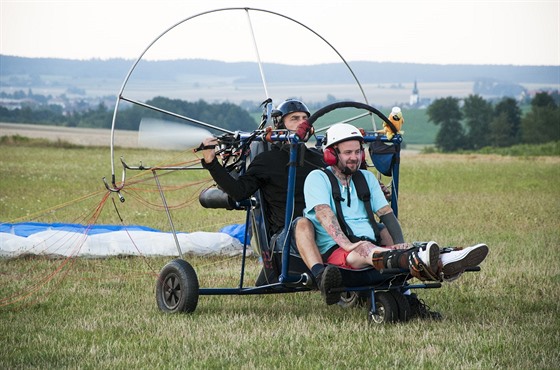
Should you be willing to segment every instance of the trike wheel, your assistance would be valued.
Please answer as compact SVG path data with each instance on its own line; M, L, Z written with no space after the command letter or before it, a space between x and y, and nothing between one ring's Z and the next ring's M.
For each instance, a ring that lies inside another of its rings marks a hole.
M392 290L390 291L395 301L397 306L398 316L398 320L404 322L409 320L411 316L412 311L409 303L405 296L398 290Z
M191 265L183 259L174 259L162 268L158 276L156 287L156 301L159 309L164 312L168 313L187 312L187 313L194 312L197 306L199 294L199 285L196 273Z
M346 292L341 292L340 299L338 303L339 306L346 309L351 308L364 306L367 302L368 299L366 295L363 294L363 292L351 291Z
M378 324L388 323L392 323L398 320L398 311L397 304L393 296L390 292L379 292L375 294L375 305L376 309L373 313L371 309L368 313L368 317L369 321Z

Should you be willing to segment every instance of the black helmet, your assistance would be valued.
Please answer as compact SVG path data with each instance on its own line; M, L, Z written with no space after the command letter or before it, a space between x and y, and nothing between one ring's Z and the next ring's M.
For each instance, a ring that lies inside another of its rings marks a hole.
M298 100L292 99L288 99L279 105L278 104L277 108L272 111L272 117L276 128L284 128L282 122L283 118L288 114L294 112L302 112L306 113L308 117L311 115L309 110L305 104Z

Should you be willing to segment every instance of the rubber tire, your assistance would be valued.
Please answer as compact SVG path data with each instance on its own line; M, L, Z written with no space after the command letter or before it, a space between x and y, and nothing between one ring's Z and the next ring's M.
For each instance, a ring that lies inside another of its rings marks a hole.
M375 293L376 312L368 311L368 321L376 324L393 323L398 320L398 310L397 303L391 293L386 291Z
M187 261L180 259L176 259L171 261L163 267L158 276L156 284L156 300L158 308L165 313L190 313L194 312L197 306L199 294L199 284L196 273L192 266Z
M389 290L395 300L397 305L398 316L398 320L402 322L406 322L410 319L412 314L412 310L408 301L406 297L400 291L396 290Z
M340 296L340 301L339 299L338 305L343 308L346 309L366 306L368 299L367 295L364 295L363 292L353 291L349 291L347 292L342 292Z

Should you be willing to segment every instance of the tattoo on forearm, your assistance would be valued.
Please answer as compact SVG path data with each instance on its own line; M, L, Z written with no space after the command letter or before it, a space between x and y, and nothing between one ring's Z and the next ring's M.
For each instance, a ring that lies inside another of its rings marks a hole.
M326 231L340 247L349 244L350 242L342 230L336 217L334 213L331 208L327 205L319 205L314 207L317 218Z

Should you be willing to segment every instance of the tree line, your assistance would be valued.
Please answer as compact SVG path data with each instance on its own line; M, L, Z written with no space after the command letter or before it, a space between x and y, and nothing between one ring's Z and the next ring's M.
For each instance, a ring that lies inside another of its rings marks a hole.
M453 97L441 98L433 101L427 109L429 121L440 127L435 139L435 147L443 152L450 152L462 150L476 150L486 147L507 147L517 144L529 144L544 143L560 140L560 109L558 101L558 92L552 95L545 92L535 94L531 102L530 110L523 115L521 110L516 100L512 98L505 98L495 104L485 100L480 95L471 95L462 100Z
M428 120L439 127L435 140L435 147L443 152L451 152L461 150L476 150L486 147L507 147L517 144L543 143L560 140L560 100L557 92L551 94L544 92L535 95L530 104L530 109L524 115L515 98L505 98L495 103L485 100L479 95L471 95L464 99L449 97L434 100L427 110ZM148 105L233 131L237 130L250 131L256 127L255 120L246 109L231 103L210 104L202 100L191 102L161 97L157 97L146 102ZM111 128L113 112L101 103L96 108L68 113L63 112L61 106L42 106L38 108L24 107L11 110L0 106L0 120L6 122L20 122L59 125L70 127ZM186 121L137 105L120 108L117 120L117 129L137 130L142 118L154 118L182 122Z
M146 102L146 104L170 112L193 119L218 126L232 131L239 130L250 131L256 127L255 121L247 111L232 103L223 103L211 104L201 100L194 102L189 102L178 99L170 99L163 97L157 97ZM64 113L61 107L57 105L36 108L26 107L11 109L0 107L0 120L6 122L21 122L64 126L71 127L104 128L111 128L113 116L113 111L109 109L101 102L96 108L79 111ZM175 118L167 114L137 105L129 105L123 104L117 116L117 129L128 130L138 130L142 118L157 118L171 121L186 122L180 118Z

